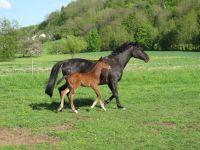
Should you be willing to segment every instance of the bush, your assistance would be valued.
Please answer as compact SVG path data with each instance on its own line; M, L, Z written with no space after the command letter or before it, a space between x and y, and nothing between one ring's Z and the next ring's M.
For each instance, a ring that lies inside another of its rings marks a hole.
M76 37L72 35L68 35L66 40L65 38L64 38L60 40L52 41L44 43L43 48L45 51L46 52L50 54L71 54L72 56L73 57L75 53L81 52L82 51L86 49L87 48L87 44L83 38L81 37Z
M12 22L4 18L5 19L0 20L0 58L4 60L7 59L13 59L15 55L19 50L19 41L17 28L18 28L17 22L15 21Z
M75 53L78 53L86 49L87 48L87 44L83 38L82 37L78 37L71 35L67 36L66 44L67 42L66 47L64 53L70 53L72 56L73 57Z
M151 24L147 23L149 22L143 22L145 23L141 23L138 28L136 32L135 37L136 41L142 45L140 46L142 46L146 49L151 49L152 47L152 40L153 40L151 36L152 28Z
M96 29L91 31L90 30L87 41L88 45L87 50L92 52L96 51L100 51L101 44L100 37L97 30Z
M61 54L65 52L66 46L67 42L66 44L66 39L60 39L62 40L51 41L44 43L43 48L46 53L53 54Z
M39 41L33 40L25 40L22 44L22 48L21 53L24 55L22 56L29 55L29 56L36 55L40 55L42 51L41 44Z

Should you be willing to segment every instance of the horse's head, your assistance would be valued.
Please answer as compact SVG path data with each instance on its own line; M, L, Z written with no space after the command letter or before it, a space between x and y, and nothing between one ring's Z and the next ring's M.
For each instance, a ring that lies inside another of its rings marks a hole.
M140 59L146 61L144 62L148 62L150 58L149 57L144 51L142 47L141 47L136 43L132 43L131 45L133 46L132 57Z
M108 63L104 61L102 57L97 61L102 64L102 69L107 69L107 70L111 69L111 67Z

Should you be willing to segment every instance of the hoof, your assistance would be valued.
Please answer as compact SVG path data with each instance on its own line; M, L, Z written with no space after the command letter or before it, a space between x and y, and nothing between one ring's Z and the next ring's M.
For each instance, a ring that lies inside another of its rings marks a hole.
M101 109L105 112L106 112L106 109L105 108Z
M62 109L60 106L57 110L57 112L62 112L63 107Z
M118 109L125 110L127 109L122 106L116 106L118 107Z
M78 114L78 111L76 110L72 111L77 114Z

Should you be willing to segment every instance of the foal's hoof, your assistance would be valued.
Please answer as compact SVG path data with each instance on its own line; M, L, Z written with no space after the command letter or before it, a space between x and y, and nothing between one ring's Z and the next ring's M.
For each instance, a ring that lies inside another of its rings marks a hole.
M57 110L57 112L62 112L63 107L62 109L60 106Z
M72 111L77 114L78 114L78 111L76 110Z
M106 112L106 109L105 108L101 109L105 112Z

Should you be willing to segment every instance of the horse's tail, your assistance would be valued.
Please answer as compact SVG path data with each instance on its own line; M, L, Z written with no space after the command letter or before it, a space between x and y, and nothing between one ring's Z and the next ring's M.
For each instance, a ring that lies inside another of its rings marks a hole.
M45 93L51 97L52 97L54 88L58 75L59 72L61 67L62 67L63 61L59 61L61 62L56 63L53 67L50 74L47 86L46 85Z

